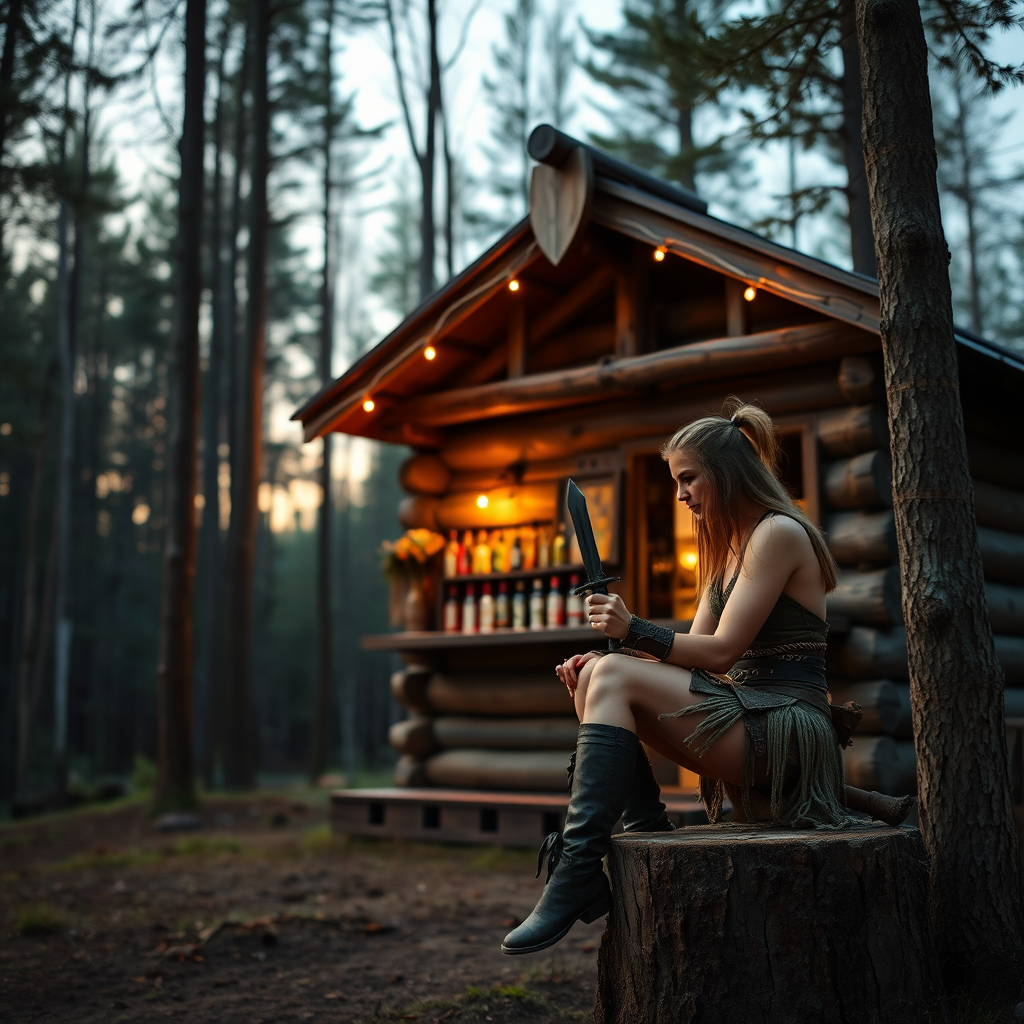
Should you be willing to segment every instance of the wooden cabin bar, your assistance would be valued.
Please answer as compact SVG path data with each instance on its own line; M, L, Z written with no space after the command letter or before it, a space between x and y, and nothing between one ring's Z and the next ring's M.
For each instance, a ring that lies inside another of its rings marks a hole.
M672 189L649 190L649 178L616 170L615 182L598 174L581 146L558 167L535 167L528 216L297 413L308 440L333 430L410 446L398 477L406 494L397 513L403 527L533 544L566 531L563 490L570 476L587 492L608 567L631 611L684 631L695 609L696 554L689 512L677 503L659 448L665 437L687 421L718 411L730 394L765 406L780 429L786 486L824 533L841 569L840 586L829 599L829 681L836 698L857 700L865 708L864 728L844 754L848 782L897 794L916 789L906 650L892 500L892 474L879 337L877 282L790 250L671 199ZM448 595L462 603L470 586L569 591L572 577L585 578L569 553L563 562L432 579L432 628L364 636L364 649L397 651L406 666L392 678L392 694L408 713L389 736L399 755L394 790L336 794L335 828L358 833L533 844L564 810L567 755L574 745L576 722L570 698L552 671L557 662L596 643L596 633L579 626L465 633L440 629ZM1006 683L1005 714L1011 724L1024 720L1024 437L1013 420L1024 396L1024 359L982 339L958 331L961 392L990 618ZM655 756L654 766L680 822L698 820L694 776Z

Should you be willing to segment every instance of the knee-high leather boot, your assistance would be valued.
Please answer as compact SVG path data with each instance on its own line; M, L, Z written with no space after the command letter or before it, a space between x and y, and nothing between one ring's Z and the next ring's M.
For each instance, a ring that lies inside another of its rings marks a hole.
M541 859L547 853L549 857L547 881L539 902L527 920L506 936L501 948L507 954L531 953L547 948L565 936L577 919L590 923L608 912L610 905L610 886L600 863L608 849L611 832L623 810L632 785L639 743L635 734L626 729L593 723L583 723L579 728L575 766L565 825L562 833L552 833L541 848Z
M655 778L648 756L643 746L639 744L634 770L633 781L623 812L623 832L664 832L676 830L662 801L660 786ZM570 793L572 788L576 754L572 753L568 769L568 786Z

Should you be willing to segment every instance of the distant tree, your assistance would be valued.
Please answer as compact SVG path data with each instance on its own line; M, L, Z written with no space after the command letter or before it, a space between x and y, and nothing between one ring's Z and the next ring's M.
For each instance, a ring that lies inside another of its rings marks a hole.
M714 25L726 6L723 0L627 0L623 10L624 26L612 32L586 31L596 55L583 64L593 79L615 93L619 106L605 111L612 127L611 133L596 133L591 137L597 145L695 192L697 173L726 171L735 159L720 137L702 143L694 137L694 115L708 100L708 87L697 58L705 26Z
M390 221L383 241L379 244L375 269L369 278L369 286L384 302L389 309L404 318L417 304L417 274L419 263L417 255L418 226L415 206L399 185L397 196L389 205Z
M971 79L958 66L944 76L937 76L933 90L933 101L940 192L954 200L954 208L963 218L963 247L958 246L951 263L955 307L966 312L971 329L978 334L984 334L987 326L999 323L999 301L1008 298L1000 286L1009 243L1008 232L1017 226L1007 199L1011 190L1024 184L1024 172L1010 174L997 170L992 150L1011 114L996 118L988 111L985 85Z
M547 116L554 127L564 130L575 109L569 98L569 89L572 76L577 64L575 29L571 20L573 4L572 0L554 0L552 7L543 19L543 48L548 81L544 85L544 95L549 96Z
M528 199L529 177L529 159L525 145L541 105L533 100L535 85L532 69L535 28L538 12L536 0L515 0L514 9L503 16L504 40L491 48L494 77L484 76L483 87L491 102L494 115L489 144L484 148L492 165L489 184L494 193L504 201L511 220L525 215Z
M199 324L202 289L206 51L206 0L187 0L185 17L185 55L183 127L180 146L181 164L178 194L178 234L175 248L177 285L170 383L167 492L168 521L164 539L164 573L161 612L161 640L157 673L158 727L156 806L167 809L187 808L195 804L193 721L193 683L194 591L197 539L195 504L197 489L198 426L200 409Z

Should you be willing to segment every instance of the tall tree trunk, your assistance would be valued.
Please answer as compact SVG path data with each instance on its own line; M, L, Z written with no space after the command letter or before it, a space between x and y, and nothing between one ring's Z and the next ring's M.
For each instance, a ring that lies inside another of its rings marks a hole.
M948 274L948 254L940 218L925 39L917 0L856 0L863 95L863 138L879 271L881 322L893 464L893 492L906 622L922 834L930 857L930 907L948 986L1008 1006L1019 1000L1024 953L1024 892L1013 815L1003 716L1003 679L992 644L964 436Z
M16 798L28 797L32 726L39 690L33 683L38 659L46 656L41 647L43 614L37 593L39 545L38 530L43 479L45 474L46 454L50 417L50 401L56 368L54 358L44 379L38 438L34 446L32 461L33 467L26 515L25 550L22 590L21 639L19 646L17 677L17 719L14 793Z
M196 803L193 757L193 692L194 587L197 538L195 506L199 402L199 319L202 296L202 240L205 122L204 118L206 15L206 0L187 0L185 20L185 100L180 154L181 162L176 253L177 311L172 347L170 426L168 442L167 513L164 554L159 663L157 669L158 772L155 799L157 807L168 809L189 807Z
M212 774L212 720L214 703L211 697L219 632L219 599L222 581L219 502L220 434L226 317L225 298L227 287L223 243L223 149L225 62L232 26L229 13L225 11L218 48L217 91L213 120L214 164L211 185L211 222L209 236L211 299L211 326L208 364L202 398L202 479L203 507L199 554L201 591L198 603L201 643L195 666L195 729L196 765L200 776L209 782Z
M856 21L855 0L842 0L840 8L840 44L843 66L840 82L842 117L839 133L847 172L847 185L845 191L847 197L853 271L872 277L877 277L877 270L870 198L861 137L862 109L862 87Z
M440 85L440 65L438 56L437 17L436 0L427 0L429 61L429 84L426 100L426 132L423 152L419 159L422 186L421 201L421 248L419 268L419 298L421 302L433 293L435 284L434 267L435 260L436 232L434 208L434 196L436 160L436 122L441 100Z
M695 167L690 157L694 146L692 129L693 107L688 105L676 105L676 129L678 137L679 154L684 160L683 166L678 176L680 185L692 192L696 192ZM676 31L682 36L690 32L689 25L690 13L687 0L675 0L673 11Z
M455 169L454 158L450 148L450 142L448 128L448 118L442 97L441 106L443 153L445 172L445 208L444 227L446 262L447 277L450 281L455 275L454 230L455 204L455 184L454 179Z
M240 263L239 240L243 208L242 191L243 169L246 163L246 145L248 121L246 101L249 86L251 51L251 17L244 25L242 59L237 73L230 216L228 230L223 302L226 377L224 429L228 440L230 497L226 542L222 547L218 569L222 576L217 590L221 598L232 593L232 544L236 523L233 499L240 447L238 438L239 418L238 406L243 374L242 344L238 329L239 311L237 283ZM217 643L208 650L211 685L211 733L209 762L205 767L207 784L212 788L215 781L215 767L219 758L222 769L225 757L226 731L231 718L226 682L227 668L226 638L218 634ZM219 622L224 623L227 614L220 599L218 611Z
M0 55L0 191L6 186L3 169L6 139L12 110L17 106L17 99L13 87L13 78L17 52L17 36L22 16L23 0L9 0L3 51ZM0 220L0 266L4 265L5 251L3 236L4 223Z
M332 633L332 575L330 534L332 522L331 479L331 433L323 436L322 459L320 470L321 502L318 514L317 560L317 609L318 643L317 678L313 711L310 776L312 782L324 773L327 765L333 668ZM335 1L327 0L327 20L324 43L324 62L323 219L324 247L321 291L320 354L320 378L325 385L331 380L334 326L334 248L333 171L332 152L335 132L333 96L334 82L332 68Z
M79 25L79 0L75 0L65 83L63 123L60 136L58 170L61 192L57 227L58 249L57 288L57 357L61 411L55 504L55 552L54 611L56 622L54 661L53 785L55 802L59 805L65 802L67 783L67 753L68 683L73 625L70 598L71 526L74 458L74 355L70 320L71 292L68 259L68 213L66 171L66 155L70 116L70 93L75 44Z
M255 780L254 725L251 686L253 585L258 519L257 503L262 451L262 401L267 299L266 294L267 232L267 180L269 160L268 53L270 26L270 0L250 0L252 60L252 150L249 203L248 287L245 339L245 373L239 378L238 425L235 434L237 451L233 460L231 533L229 539L230 578L229 585L226 685L227 714L224 723L224 754L225 782L231 788L251 788Z

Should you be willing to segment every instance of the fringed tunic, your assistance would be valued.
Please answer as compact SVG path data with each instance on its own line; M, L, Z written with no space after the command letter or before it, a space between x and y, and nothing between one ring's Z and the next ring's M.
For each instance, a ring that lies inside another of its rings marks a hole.
M771 815L773 822L795 828L844 828L852 821L845 810L843 764L838 736L833 725L824 666L829 624L783 592L750 647L725 677L702 669L692 669L690 691L702 695L701 703L659 717L667 718L699 713L706 716L685 742L700 757L736 722L742 719L748 733L743 771L743 803L748 819L752 819L750 793L755 781L755 764L766 765ZM701 777L700 793L712 824L720 818L724 795L722 781ZM709 606L716 619L720 619L739 574L739 568L723 593L721 577L709 586Z

